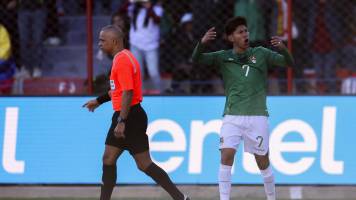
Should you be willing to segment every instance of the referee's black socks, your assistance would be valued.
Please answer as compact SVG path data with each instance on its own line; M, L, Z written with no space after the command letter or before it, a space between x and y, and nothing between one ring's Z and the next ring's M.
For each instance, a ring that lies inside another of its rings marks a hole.
M162 169L154 163L152 163L144 172L154 180L157 184L161 185L163 189L167 191L171 197L175 200L183 200L184 198L184 196L178 189L175 185L170 179L167 173Z
M112 193L114 186L115 188L117 177L117 170L116 165L103 165L102 183L101 188L100 200L110 200Z

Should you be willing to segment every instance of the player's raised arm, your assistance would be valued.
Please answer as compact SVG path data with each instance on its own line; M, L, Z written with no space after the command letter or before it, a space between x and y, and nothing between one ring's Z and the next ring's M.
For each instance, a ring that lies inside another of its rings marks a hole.
M276 52L271 51L271 53L268 60L270 64L278 66L290 66L290 67L294 66L294 59L292 55L284 44L280 37L276 36L273 36L271 39L271 45L277 48L279 51L278 53Z
M206 32L201 40L201 43L204 45L210 42L211 41L216 39L216 34L215 27L210 28L207 32Z
M206 32L202 38L198 43L193 52L192 57L193 62L202 64L207 65L215 65L216 63L216 58L219 53L220 52L203 53L204 47L206 45L210 42L216 39L217 34L215 30L215 27L212 27Z

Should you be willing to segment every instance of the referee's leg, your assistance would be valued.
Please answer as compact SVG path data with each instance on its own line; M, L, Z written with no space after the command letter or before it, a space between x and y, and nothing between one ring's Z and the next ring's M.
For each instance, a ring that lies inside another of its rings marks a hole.
M138 168L149 176L165 190L168 192L171 197L175 200L183 200L188 198L182 194L171 180L166 172L161 168L154 163L152 161L148 150L143 152L139 153L133 155L134 158L136 162Z
M107 145L105 145L105 151L103 157L103 165L102 182L101 189L100 200L110 200L112 193L114 186L115 188L117 177L117 169L116 164L118 157L122 154L123 150L119 148L113 146Z

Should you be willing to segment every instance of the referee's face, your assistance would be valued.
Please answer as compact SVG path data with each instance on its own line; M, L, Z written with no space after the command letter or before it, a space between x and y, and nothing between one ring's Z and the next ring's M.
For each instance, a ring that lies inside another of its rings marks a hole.
M110 54L111 56L113 49L114 45L114 41L111 37L111 36L108 31L101 31L99 37L99 42L98 44L100 49L107 54Z

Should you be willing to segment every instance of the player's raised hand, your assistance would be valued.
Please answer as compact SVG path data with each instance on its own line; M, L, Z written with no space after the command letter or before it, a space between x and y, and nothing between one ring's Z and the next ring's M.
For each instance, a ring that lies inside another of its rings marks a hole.
M271 41L271 45L280 49L282 49L286 48L286 47L283 42L281 38L277 36L272 36Z
M83 105L82 107L83 107L87 108L90 112L94 112L95 109L100 106L99 102L95 99L91 100L90 100Z
M216 34L217 36L215 29L215 27L213 27L209 29L205 34L201 40L202 45L203 44L207 44L209 41L217 39L216 38Z

